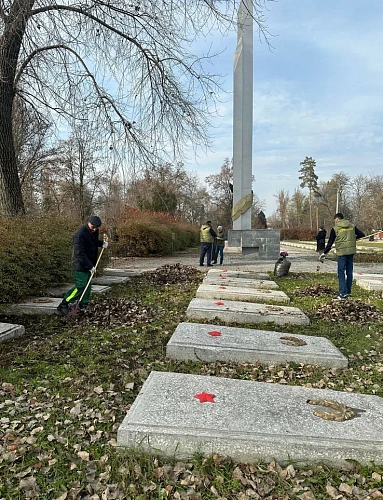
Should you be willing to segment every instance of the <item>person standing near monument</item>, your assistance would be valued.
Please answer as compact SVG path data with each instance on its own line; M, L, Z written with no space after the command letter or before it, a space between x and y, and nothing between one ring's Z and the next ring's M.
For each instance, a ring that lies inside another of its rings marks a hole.
M211 262L213 255L212 255L214 239L218 236L212 227L212 223L209 219L205 224L202 225L200 229L200 240L201 244L200 257L200 266L204 266L204 260L206 255L207 262L207 266L212 266Z
M319 258L320 262L324 262L325 257L335 243L338 264L337 273L338 271L339 292L335 299L340 300L348 298L351 293L353 278L353 262L356 251L356 240L364 237L366 235L353 224L344 218L342 213L336 213L334 216L334 226L331 230L327 245Z
M108 248L108 242L99 239L99 229L102 223L98 216L90 216L85 224L79 227L73 235L73 245L72 262L75 284L64 296L62 301L56 309L56 315L64 316L69 313L69 304L75 303L82 294L88 282L95 272L95 266L97 261L98 247ZM84 309L90 301L91 286L89 286L86 291L79 307Z
M220 257L220 265L222 265L224 257L223 250L224 252L225 242L227 238L226 237L226 233L223 227L218 225L217 230L217 235L215 243L214 258L214 259L211 264L217 264L218 254Z
M316 234L317 247L316 251L322 254L326 246L326 242L325 241L327 232L323 226L320 226L319 229L317 236Z

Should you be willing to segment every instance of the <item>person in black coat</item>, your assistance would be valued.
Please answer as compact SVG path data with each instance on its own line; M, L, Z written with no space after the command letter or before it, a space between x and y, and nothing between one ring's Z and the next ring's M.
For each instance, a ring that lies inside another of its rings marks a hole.
M322 225L320 228L319 226L319 231L317 235L316 234L317 246L316 251L319 253L323 253L324 250L326 246L326 240L325 242L327 232L326 231Z
M86 223L79 227L73 235L73 243L72 264L75 281L75 285L65 294L63 299L57 308L56 315L65 316L69 311L69 304L76 302L83 292L88 282L94 273L98 255L98 248L102 247L107 249L108 243L99 239L99 228L102 224L101 219L97 216L90 216ZM91 286L89 286L86 291L80 305L80 309L86 307L90 300Z

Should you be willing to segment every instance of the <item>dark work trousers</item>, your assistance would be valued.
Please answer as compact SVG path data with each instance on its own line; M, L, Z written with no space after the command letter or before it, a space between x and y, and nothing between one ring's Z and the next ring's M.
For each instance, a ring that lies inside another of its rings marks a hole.
M92 274L88 271L86 272L74 271L75 284L64 296L63 301L69 303L73 303L80 298ZM91 284L90 284L82 300L83 305L87 305L89 303L91 292Z
M201 243L200 260L200 265L204 264L205 255L206 255L207 261L207 265L211 265L213 244L211 243L203 242Z

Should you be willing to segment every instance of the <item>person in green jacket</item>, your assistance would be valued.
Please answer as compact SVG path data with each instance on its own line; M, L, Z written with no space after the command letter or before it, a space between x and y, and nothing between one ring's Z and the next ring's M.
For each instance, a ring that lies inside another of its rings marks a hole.
M351 293L353 278L353 262L356 251L356 240L364 237L366 235L353 224L344 218L342 213L336 213L334 217L334 226L331 230L327 244L319 259L322 263L326 255L331 249L335 242L335 245L338 263L338 272L339 292L335 299L340 300L348 298Z
M220 257L220 265L222 265L224 257L223 251L224 251L225 244L226 238L227 240L225 231L222 226L218 226L217 229L217 235L214 246L214 259L211 264L217 264L218 254Z
M207 266L212 266L211 260L213 256L212 254L213 250L213 246L214 240L217 236L216 232L212 228L212 222L208 220L206 224L202 224L200 230L200 240L201 244L200 257L200 266L204 266L204 260L206 255L207 262Z

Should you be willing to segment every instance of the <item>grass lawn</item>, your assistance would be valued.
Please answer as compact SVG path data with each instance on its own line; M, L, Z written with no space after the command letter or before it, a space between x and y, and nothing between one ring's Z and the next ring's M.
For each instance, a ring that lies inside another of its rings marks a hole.
M217 455L205 458L197 455L186 463L133 451L116 450L116 434L119 426L151 370L190 373L303 386L383 396L383 360L382 323L374 317L366 323L357 318L352 324L340 316L326 319L317 314L320 307L331 302L331 295L312 296L303 292L318 284L338 290L335 274L292 274L285 278L276 278L279 285L291 298L291 306L300 307L310 318L310 326L273 327L269 324L258 324L255 328L328 337L349 359L349 367L342 371L291 363L278 366L227 363L179 362L165 359L166 343L179 323L186 320L185 311L204 275L196 271L191 277L181 273L178 283L167 283L150 273L133 279L128 284L115 286L107 297L98 297L93 301L94 312L71 320L46 316L17 318L1 317L0 321L25 324L26 335L0 345L0 500L32 498L69 500L146 499L298 499L306 500L354 498L363 499L383 498L383 464L372 464L368 467L353 463L342 469L321 465L303 467L293 463L287 464L269 463L241 464ZM383 311L381 296L353 287L353 298ZM113 322L113 301L118 301L119 321Z

